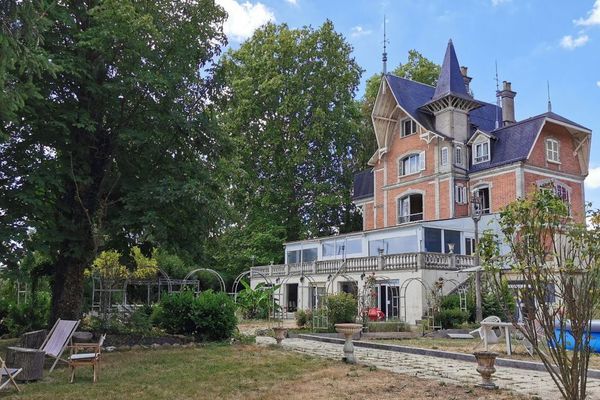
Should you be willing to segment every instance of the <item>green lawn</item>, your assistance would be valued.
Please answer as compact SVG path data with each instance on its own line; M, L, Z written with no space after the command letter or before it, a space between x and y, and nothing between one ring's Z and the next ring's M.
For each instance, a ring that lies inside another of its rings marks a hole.
M10 399L128 399L161 399L278 400L284 398L288 400L329 400L334 399L389 400L403 398L414 400L427 400L442 389L449 399L473 400L480 399L491 399L514 400L523 398L505 391L491 392L467 386L457 386L407 375L400 375L363 366L354 366L335 361L311 357L274 348L246 345L209 344L205 346L188 348L167 348L110 353L104 355L99 382L92 385L90 369L78 369L75 384L68 384L68 368L62 367L38 383L21 384L22 393L18 394L13 390L0 394ZM0 340L0 349L6 346L6 342Z

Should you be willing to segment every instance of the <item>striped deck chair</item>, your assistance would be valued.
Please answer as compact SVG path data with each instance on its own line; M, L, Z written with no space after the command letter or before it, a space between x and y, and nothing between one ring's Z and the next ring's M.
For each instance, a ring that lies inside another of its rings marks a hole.
M79 320L64 320L58 319L40 348L40 350L45 352L46 355L56 359L49 371L49 375L52 372L69 343L80 322ZM61 360L66 362L66 360Z
M15 387L18 392L20 392L20 389L16 383L14 379L18 374L22 372L22 368L10 368L6 367L5 361L0 357L0 389L3 389L6 385L11 384Z

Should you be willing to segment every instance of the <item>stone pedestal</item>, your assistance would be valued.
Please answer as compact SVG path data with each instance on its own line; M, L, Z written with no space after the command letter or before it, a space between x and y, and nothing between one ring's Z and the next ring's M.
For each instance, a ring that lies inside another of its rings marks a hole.
M479 372L482 377L482 383L477 386L487 389L498 389L498 386L493 382L491 378L492 374L496 372L495 365L495 360L498 354L493 352L483 351L474 353L478 365L476 370Z
M288 329L287 328L279 327L274 327L273 329L275 336L275 340L276 338L277 345L281 345L282 342L285 338L287 334Z
M362 324L350 323L341 323L339 324L335 324L335 328L338 333L343 333L345 340L343 351L344 349L344 356L343 361L353 364L357 362L354 355L354 347L352 342L352 338L354 334L361 332L362 328Z
M16 380L23 381L31 381L38 380L43 378L43 372L45 352L41 350L16 347L8 347L6 355L6 366L13 368L23 368L23 370L16 378Z

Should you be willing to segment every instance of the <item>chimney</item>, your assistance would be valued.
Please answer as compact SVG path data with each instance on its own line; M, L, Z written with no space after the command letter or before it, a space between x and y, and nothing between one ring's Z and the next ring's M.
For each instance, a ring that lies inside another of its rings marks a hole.
M472 79L472 77L470 77L467 75L468 71L468 68L464 66L461 66L460 69L461 74L463 78L467 92L467 93L471 93L470 88L470 83Z
M507 126L507 125L515 123L514 98L517 93L511 90L511 83L503 80L503 89L496 94L501 99L502 109L502 126Z

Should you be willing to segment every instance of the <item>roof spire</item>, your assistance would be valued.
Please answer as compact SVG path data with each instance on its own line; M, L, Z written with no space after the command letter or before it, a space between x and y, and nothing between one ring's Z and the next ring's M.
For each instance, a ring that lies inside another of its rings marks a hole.
M386 34L386 17L384 13L384 19L383 24L384 30L383 51L382 55L383 69L383 75L387 74L387 53L386 46L388 42Z
M499 114L500 108L499 84L498 69L497 60L495 60L495 70L496 90L496 96L497 102L496 113L495 128L498 129L500 125L500 118Z
M454 48L452 40L450 38L446 51L435 91L432 99L435 100L444 97L448 95L452 95L464 98L470 99L472 98L467 91L460 67Z
M548 112L552 112L552 107L550 95L550 88L549 81L547 81L547 85L548 103Z

